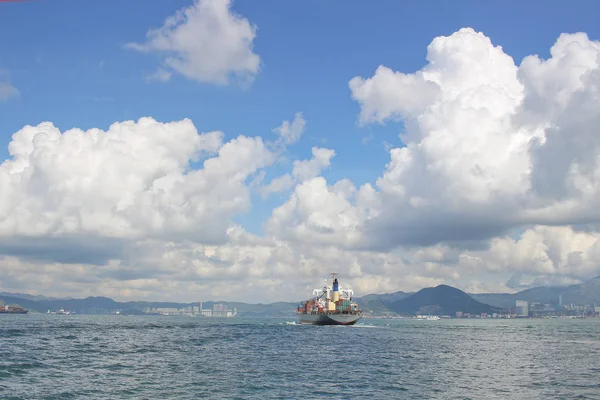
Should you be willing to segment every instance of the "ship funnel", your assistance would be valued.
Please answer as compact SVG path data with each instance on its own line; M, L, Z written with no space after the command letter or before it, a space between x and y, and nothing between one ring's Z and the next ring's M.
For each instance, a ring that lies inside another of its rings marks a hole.
M333 282L332 293L332 300L334 303L338 301L340 297L339 296L339 285L336 277Z

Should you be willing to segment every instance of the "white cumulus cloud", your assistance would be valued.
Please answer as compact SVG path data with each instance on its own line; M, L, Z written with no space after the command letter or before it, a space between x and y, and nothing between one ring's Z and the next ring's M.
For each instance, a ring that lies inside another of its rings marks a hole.
M153 73L148 75L144 78L148 81L168 82L171 79L172 73L162 68L159 68L158 70Z
M335 151L330 149L315 147L311 148L313 158L309 160L298 161L294 161L292 175L299 181L307 180L320 175L323 170L324 169L330 166L331 160L335 155Z
M297 160L293 162L292 174L286 174L274 179L268 184L260 188L261 194L266 197L273 193L277 193L282 192L291 188L296 184L313 178L319 176L323 170L330 166L331 160L335 155L335 151L330 149L315 147L311 149L313 157L308 160Z
M360 104L360 121L365 124L401 121L404 125L403 147L390 149L390 160L375 186L366 184L358 188L346 179L329 185L321 176L299 183L286 203L275 209L266 226L269 235L302 245L333 246L349 249L370 249L376 253L400 251L428 276L455 283L462 287L481 287L481 282L499 279L507 283L505 289L514 289L519 276L532 278L520 286L536 283L576 282L600 274L595 257L596 230L582 232L573 226L598 223L600 214L595 206L600 200L600 131L600 45L581 33L561 35L551 50L551 58L542 61L537 55L526 57L519 65L482 33L466 28L446 37L435 38L428 47L427 65L415 73L395 72L381 65L370 78L355 77L349 83L353 98ZM517 239L505 235L516 230L524 230Z
M501 271L507 273L543 277L557 276L570 278L575 280L592 278L600 273L600 233L593 231L576 231L571 226L559 227L537 226L524 231L517 239L506 237L492 239L490 248L484 251L467 252L463 254L478 262L477 267L491 271Z
M166 19L162 27L150 30L144 43L129 43L126 47L143 52L158 52L162 57L162 67L152 76L156 79L164 81L169 79L172 72L176 72L191 80L221 84L227 84L234 80L247 83L252 81L260 69L260 58L253 50L253 42L256 36L257 28L246 19L232 12L231 7L231 0L196 0L193 5L180 10Z
M435 38L428 47L426 67L412 75L393 71L386 67L379 67L372 78L353 78L350 82L351 95L361 106L360 120L366 123L402 120L406 131L401 137L406 146L389 150L391 158L383 175L377 181L382 208L377 220L369 221L368 228L378 240L385 236L391 246L402 242L433 243L446 240L471 240L498 235L512 227L530 224L567 224L598 220L599 214L593 206L599 196L600 144L599 136L600 100L598 93L600 82L600 45L583 34L562 34L552 48L550 60L542 60L537 56L526 57L519 66L486 36L469 28L465 28L449 36Z
M287 202L274 210L266 225L267 232L272 236L286 240L296 241L318 245L336 245L342 247L360 246L364 238L359 229L367 215L368 209L362 205L371 201L372 192L369 186L365 186L358 190L350 180L342 180L329 187L324 177L315 177L297 185ZM355 207L353 203L359 203L361 207Z
M427 64L418 71L397 71L381 65L371 77L355 77L348 83L359 108L361 124L403 123L402 147L389 148L390 157L377 180L360 186L346 178L330 183L321 175L336 154L334 150L314 147L311 159L294 161L290 171L261 187L266 168L303 135L306 123L300 112L276 129L276 144L242 136L225 143L221 132L199 133L190 120L162 123L149 118L113 124L107 131L74 129L62 132L49 123L25 127L13 135L7 159L0 167L0 290L62 295L95 294L127 299L272 301L304 298L326 271L337 270L359 296L373 292L412 291L442 283L473 291L513 291L536 284L576 283L600 274L599 202L600 198L600 45L581 33L559 35L546 60L534 54L516 62L484 34L465 28L448 36L435 38L427 48ZM232 222L238 214L250 210L250 186L264 193L291 191L264 223L265 237L254 236ZM182 17L169 26L174 33L192 19ZM194 9L210 3L196 3Z
M281 145L289 145L294 143L298 141L301 137L305 129L306 123L302 113L296 113L292 122L288 120L283 121L281 125L273 130L279 137L277 142Z
M61 132L49 122L34 126L27 126L14 134L9 146L10 158L0 164L0 235L7 237L56 237L74 235L87 235L121 238L132 238L179 235L190 236L197 240L213 241L223 239L232 217L251 208L246 179L253 173L274 161L274 156L265 146L261 138L238 137L224 144L222 132L198 133L191 120L161 123L151 118L143 118L136 122L130 121L112 124L106 132L96 128L85 132L77 129ZM192 162L203 163L200 169L190 168Z
M246 232L240 227L232 227L227 231L228 239L226 243L216 245L193 242L171 242L167 240L146 239L129 243L126 251L121 258L94 265L77 262L42 262L10 256L0 256L0 290L59 296L107 295L120 300L189 301L214 300L233 300L259 302L285 301L303 299L320 281L325 271L335 270L343 272L343 285L354 288L357 294L402 290L409 291L443 282L443 278L427 276L427 271L419 271L419 266L405 263L399 253L375 253L367 251L350 251L331 246L298 246L278 240L257 237Z

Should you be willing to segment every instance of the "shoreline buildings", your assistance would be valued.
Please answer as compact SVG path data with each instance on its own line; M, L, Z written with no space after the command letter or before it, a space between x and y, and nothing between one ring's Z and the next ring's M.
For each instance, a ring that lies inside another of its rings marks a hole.
M600 307L596 304L563 304L562 295L559 295L558 304L553 304L537 302L529 302L521 300L516 301L514 313L516 317L546 318L549 317L600 317Z
M516 316L522 317L526 317L529 316L529 311L528 302L526 301L517 300L516 303L515 312Z

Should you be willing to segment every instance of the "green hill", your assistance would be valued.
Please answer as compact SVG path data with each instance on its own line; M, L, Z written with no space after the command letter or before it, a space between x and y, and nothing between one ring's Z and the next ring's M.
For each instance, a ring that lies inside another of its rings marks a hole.
M400 291L393 293L375 294L371 294L355 299L361 310L366 314L377 316L386 316L395 315L397 314L388 307L396 301L403 299L413 294Z
M448 315L453 316L459 311L472 314L489 313L499 312L499 308L488 305L477 301L461 290L445 285L440 285L433 288L426 288L402 300L397 301L390 305L391 309L399 314L408 315L414 315L418 314L425 315Z
M4 294L0 296L0 301L8 305L17 305L22 307L32 312L37 312L39 313L48 311L45 308L44 304L38 301L34 300L21 298Z

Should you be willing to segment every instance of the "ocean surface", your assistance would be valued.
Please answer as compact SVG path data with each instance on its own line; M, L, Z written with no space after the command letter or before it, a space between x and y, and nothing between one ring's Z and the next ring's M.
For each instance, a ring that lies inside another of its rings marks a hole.
M1 315L0 320L0 399L309 399L320 398L343 399L600 399L600 319L572 320L464 320L364 319L352 327L296 325L293 320L148 316L24 315Z

